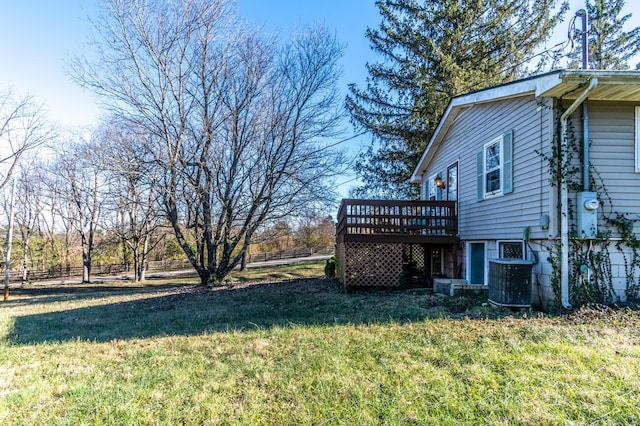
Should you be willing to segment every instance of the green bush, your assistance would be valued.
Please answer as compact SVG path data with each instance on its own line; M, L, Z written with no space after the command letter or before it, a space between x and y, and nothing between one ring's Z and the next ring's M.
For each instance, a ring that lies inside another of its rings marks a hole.
M324 268L324 272L327 277L335 277L336 275L336 258L337 257L333 256L327 260Z

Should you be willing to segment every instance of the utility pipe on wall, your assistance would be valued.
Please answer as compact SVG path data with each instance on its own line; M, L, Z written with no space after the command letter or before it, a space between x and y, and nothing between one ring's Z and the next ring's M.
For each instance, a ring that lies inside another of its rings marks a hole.
M568 222L568 189L565 177L561 176L560 192L561 222L561 300L562 306L566 309L572 309L569 300L569 242L568 235L569 231ZM588 86L568 108L562 115L560 119L561 131L561 152L564 152L566 146L567 122L571 115L586 99L591 91L598 85L598 81L597 77L592 77ZM563 156L558 160L564 161Z
M590 179L589 156L589 116L588 101L585 100L582 106L583 112L583 145L582 149L583 153L583 162L582 166L583 176L582 178L583 182L583 191L590 191Z

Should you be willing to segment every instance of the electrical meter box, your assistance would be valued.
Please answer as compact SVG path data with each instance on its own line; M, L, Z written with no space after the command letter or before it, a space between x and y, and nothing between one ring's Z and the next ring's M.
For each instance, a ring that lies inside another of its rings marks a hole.
M592 239L596 238L597 230L597 213L599 206L599 201L595 192L581 192L577 194L577 226L578 238Z

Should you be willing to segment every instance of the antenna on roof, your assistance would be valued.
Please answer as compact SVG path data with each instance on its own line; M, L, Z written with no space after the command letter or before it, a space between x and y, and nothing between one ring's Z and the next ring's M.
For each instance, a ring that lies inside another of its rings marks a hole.
M582 29L581 33L582 37L582 69L588 69L588 29L588 12L584 9L579 9L576 13L575 17L581 17L582 23Z

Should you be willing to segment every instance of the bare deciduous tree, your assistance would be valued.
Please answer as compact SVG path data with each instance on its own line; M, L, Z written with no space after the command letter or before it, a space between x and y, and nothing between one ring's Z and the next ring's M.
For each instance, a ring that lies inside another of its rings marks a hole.
M44 182L42 174L44 170L36 159L30 162L21 166L20 171L16 181L15 208L15 222L22 244L22 283L27 282L30 268L31 244L31 238L39 233L45 207L43 196L44 190L43 186Z
M100 94L116 113L145 131L148 149L162 177L162 206L180 244L204 284L221 280L239 263L257 228L264 222L294 214L300 207L333 199L327 180L340 171L340 156L326 145L326 139L335 136L340 117L340 102L335 86L339 73L337 63L343 47L321 27L301 29L290 42L283 43L276 38L263 37L234 18L227 3L221 0L182 0L174 2L155 0L109 0L103 16L95 24L94 57L77 59L70 69L78 82Z
M58 266L60 271L60 275L64 274L69 275L71 271L71 253L72 249L77 243L73 225L74 221L71 205L72 201L67 197L60 197L59 194L65 193L64 189L66 185L63 179L57 175L58 164L55 162L49 162L45 165L43 177L46 190L43 192L46 208L43 212L44 219L42 222L42 228L45 240L45 246L49 253L48 257L50 261L55 260L50 266Z
M163 223L159 209L159 199L157 169L149 157L144 133L136 132L136 124L113 121L100 130L102 163L105 171L110 174L107 198L111 200L109 215L105 215L105 227L115 232L124 245L123 249L131 252L133 263L134 281L144 281L147 257L165 235L158 232Z
M21 157L27 152L43 144L55 136L53 130L45 120L42 106L37 105L32 96L18 96L11 89L0 93L0 188L4 186L12 175Z
M63 222L70 224L80 237L82 252L83 273L82 282L91 282L92 257L95 246L95 238L101 216L106 199L103 194L105 183L102 165L97 159L100 147L95 139L85 140L81 139L75 142L69 142L68 149L60 151L51 169L50 187L58 201L56 207L56 214L63 218Z

